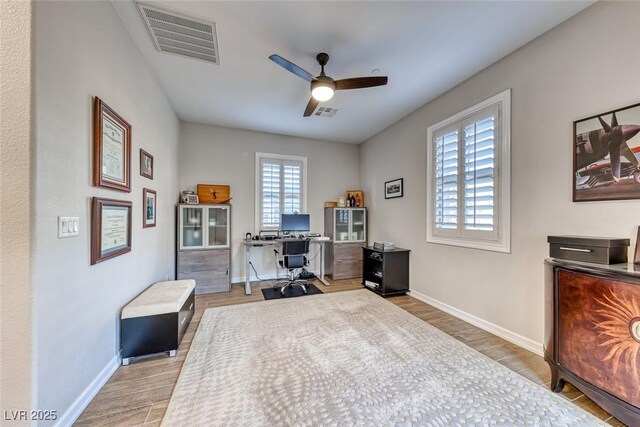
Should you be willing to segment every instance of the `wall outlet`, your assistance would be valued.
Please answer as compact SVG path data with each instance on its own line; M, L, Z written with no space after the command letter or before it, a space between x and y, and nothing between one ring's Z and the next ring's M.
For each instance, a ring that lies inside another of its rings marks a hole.
M74 237L79 235L79 217L58 217L58 238Z

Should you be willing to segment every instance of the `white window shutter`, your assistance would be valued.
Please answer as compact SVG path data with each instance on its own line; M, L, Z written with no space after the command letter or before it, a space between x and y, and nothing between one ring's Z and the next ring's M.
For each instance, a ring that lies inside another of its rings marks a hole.
M256 205L257 215L256 224L257 230L280 230L280 215L290 213L303 213L305 209L305 172L306 158L290 156L281 156L262 153L256 153L256 169L257 173L256 184Z
M458 229L458 223L458 129L446 131L441 133L434 138L434 157L435 225L436 229Z
M510 101L511 91L506 90L449 118L427 128L428 143L427 206L427 242L506 252L510 252Z
M496 118L492 110L488 113L476 116L463 122L464 144L464 230L484 231L493 232L495 228L496 176L496 165L495 126Z

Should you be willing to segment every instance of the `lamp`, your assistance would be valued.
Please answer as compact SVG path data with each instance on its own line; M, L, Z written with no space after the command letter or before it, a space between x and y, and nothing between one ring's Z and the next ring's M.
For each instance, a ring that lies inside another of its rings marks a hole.
M311 84L311 94L313 98L320 102L327 101L333 97L335 88L335 85L332 79L324 76L318 76Z

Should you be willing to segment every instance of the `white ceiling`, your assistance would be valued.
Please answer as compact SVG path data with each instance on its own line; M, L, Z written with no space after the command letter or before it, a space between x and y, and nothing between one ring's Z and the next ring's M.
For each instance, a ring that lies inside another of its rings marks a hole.
M157 74L180 120L350 143L360 143L441 94L587 7L593 1L469 1L355 2L309 1L287 2L259 1L144 1L164 9L217 23L220 66L156 51L133 1L114 1L113 4L143 55ZM308 83L283 69L267 58L275 52L317 76L321 70L314 57L320 52L326 52L331 56L325 72L335 79L370 75L376 67L389 77L389 84L383 87L337 92L333 99L323 105L338 108L338 113L332 118L302 116L310 94Z

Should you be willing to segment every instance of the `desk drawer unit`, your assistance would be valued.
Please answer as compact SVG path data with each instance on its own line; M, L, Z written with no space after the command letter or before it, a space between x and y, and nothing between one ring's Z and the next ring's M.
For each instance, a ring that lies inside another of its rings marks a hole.
M346 244L332 244L327 250L326 267L328 275L334 280L345 279L359 277L362 271L362 244L358 243Z
M196 294L212 293L217 292L229 292L231 283L230 278L230 249L213 249L211 250L200 250L178 251L177 262L177 279L194 279L196 282Z

